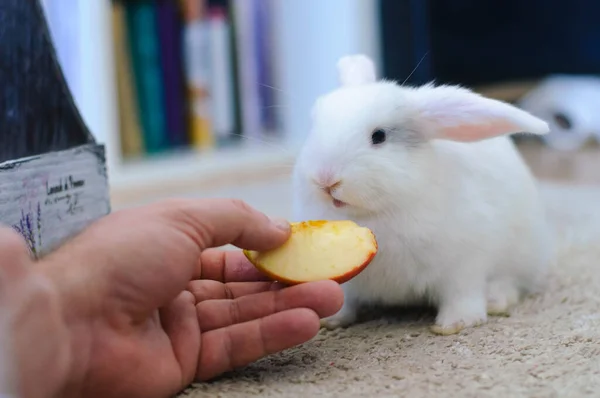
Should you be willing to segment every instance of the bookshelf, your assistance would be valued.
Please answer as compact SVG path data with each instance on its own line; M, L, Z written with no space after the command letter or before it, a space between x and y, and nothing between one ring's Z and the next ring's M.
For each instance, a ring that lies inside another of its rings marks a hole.
M362 52L377 58L379 54L376 29L378 1L350 0L229 0L212 4L228 4L230 11L243 5L242 15L251 14L248 10L251 3L267 7L269 18L267 28L272 72L269 82L272 107L275 111L276 125L264 130L264 135L250 134L240 125L227 145L198 147L182 146L152 153L127 154L123 147L122 106L119 102L124 93L119 86L118 39L126 33L114 30L115 13L113 8L116 1L125 7L132 0L43 0L59 57L71 89L84 119L97 139L107 146L107 159L112 191L125 195L156 189L166 189L195 181L213 181L217 175L221 180L242 175L268 175L275 170L288 170L299 146L309 128L308 119L310 108L316 96L333 88L337 83L334 66L338 58L348 53ZM244 55L246 62L258 54L249 49L235 52L237 57ZM234 26L233 36L249 22L242 20L236 25L236 15L231 15ZM240 100L238 106L252 104L248 97L238 93ZM247 82L240 81L239 69L235 89L240 91ZM76 23L64 25L75 14ZM239 109L238 121L243 118L243 110ZM68 35L66 26L70 26L72 35Z

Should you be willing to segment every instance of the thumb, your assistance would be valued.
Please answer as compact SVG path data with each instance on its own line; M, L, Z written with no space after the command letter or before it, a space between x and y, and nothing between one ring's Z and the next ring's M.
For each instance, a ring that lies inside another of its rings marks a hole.
M20 279L28 274L29 270L28 266L32 261L27 247L23 238L17 232L10 228L4 226L0 226L0 291L4 290L1 285L5 284L4 288L12 286L15 281Z
M180 200L168 206L174 211L173 215L178 221L180 228L196 241L201 250L231 244L240 248L252 250L270 250L283 244L290 237L290 226L288 222L283 220L273 220L261 212L253 208L243 201L235 199L204 199L202 200Z

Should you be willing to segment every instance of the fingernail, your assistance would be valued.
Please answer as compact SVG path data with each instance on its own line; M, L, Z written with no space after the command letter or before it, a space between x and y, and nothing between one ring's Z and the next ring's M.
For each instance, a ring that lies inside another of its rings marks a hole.
M276 227L286 232L290 230L290 225L288 221L284 219L278 218L273 218L275 219L271 219L271 220Z

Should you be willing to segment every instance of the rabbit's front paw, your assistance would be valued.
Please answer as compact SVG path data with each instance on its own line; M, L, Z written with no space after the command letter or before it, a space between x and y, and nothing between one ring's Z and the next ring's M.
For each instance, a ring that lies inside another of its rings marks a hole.
M487 311L488 315L499 316L510 316L510 310L519 302L519 294L518 290L514 285L504 281L491 281L488 286L487 303Z
M456 334L464 329L481 325L487 321L486 306L486 299L477 297L479 298L468 298L457 300L442 304L437 315L435 324L431 328L432 332L439 335L449 335Z

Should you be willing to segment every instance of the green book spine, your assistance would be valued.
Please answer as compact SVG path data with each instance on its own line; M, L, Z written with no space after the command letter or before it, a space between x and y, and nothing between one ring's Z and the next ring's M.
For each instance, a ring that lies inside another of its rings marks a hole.
M150 153L160 152L168 147L168 137L166 131L166 117L163 105L163 99L164 91L160 58L160 44L157 25L156 6L153 1L146 0L126 1L128 33L132 54L132 61L135 77L142 128L146 151Z

